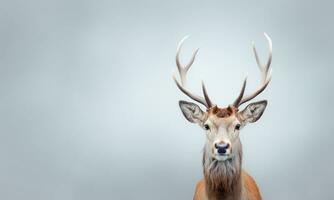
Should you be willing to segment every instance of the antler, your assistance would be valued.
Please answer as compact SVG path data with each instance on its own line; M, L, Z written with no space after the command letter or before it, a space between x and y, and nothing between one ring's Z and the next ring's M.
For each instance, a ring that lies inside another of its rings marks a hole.
M272 59L272 42L270 37L265 33L264 34L268 42L269 48L269 57L267 61L266 65L261 64L256 50L254 42L253 41L252 47L253 45L253 50L256 61L261 73L261 81L259 85L257 90L251 94L244 96L243 97L246 86L247 78L244 79L243 85L238 97L234 102L233 105L237 108L244 103L254 98L258 95L266 88L269 83L271 79L271 74L272 70L270 66Z
M183 43L188 37L189 36L185 36L179 43L177 48L176 55L176 64L179 72L181 83L176 79L175 75L173 75L173 78L178 88L186 95L192 99L202 104L208 108L212 107L213 105L207 93L204 83L202 81L202 89L204 96L204 98L195 94L191 93L186 87L186 76L188 71L192 65L194 61L199 49L196 49L193 54L189 62L189 63L184 66L181 65L179 57L180 55L180 51L182 47Z

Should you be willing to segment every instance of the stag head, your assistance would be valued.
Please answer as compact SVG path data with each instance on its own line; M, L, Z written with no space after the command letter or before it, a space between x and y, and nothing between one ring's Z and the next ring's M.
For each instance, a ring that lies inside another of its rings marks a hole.
M237 98L232 104L225 107L219 107L211 101L203 82L202 85L203 96L196 95L189 91L186 86L186 76L188 71L192 65L198 52L198 48L193 54L188 64L184 66L180 63L180 51L184 42L187 37L183 38L178 45L176 55L176 63L180 78L180 83L174 74L173 78L177 86L182 92L193 100L205 106L206 110L204 111L195 103L184 101L179 101L179 105L184 116L189 122L197 124L205 130L207 139L205 149L208 156L215 160L224 161L232 159L240 153L241 149L241 145L239 137L239 131L249 123L256 122L262 115L267 105L267 101L264 100L248 104L243 110L239 111L240 106L258 96L267 86L271 79L271 70L270 66L272 58L272 43L270 38L265 32L264 34L269 44L269 57L265 65L260 63L257 52L253 42L253 50L257 64L261 73L261 80L256 90L248 95L244 95L247 81L247 77L244 79L241 90Z

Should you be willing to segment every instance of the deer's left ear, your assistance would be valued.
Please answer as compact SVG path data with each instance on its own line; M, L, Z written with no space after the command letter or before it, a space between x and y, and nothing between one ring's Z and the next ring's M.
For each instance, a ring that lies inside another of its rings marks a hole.
M247 106L245 109L238 113L240 119L243 124L252 123L257 121L262 115L267 105L267 101L266 100L262 100L262 101L251 103L248 105Z

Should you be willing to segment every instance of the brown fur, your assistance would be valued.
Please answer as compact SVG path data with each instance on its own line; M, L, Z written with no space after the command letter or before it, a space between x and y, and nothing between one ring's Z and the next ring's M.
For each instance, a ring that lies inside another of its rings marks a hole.
M231 106L229 106L225 108L220 108L216 106L213 107L208 110L209 116L210 114L215 115L219 118L225 118L230 116L236 113L237 111L237 109L235 107Z
M230 195L225 197L220 196L219 192L213 193L215 194L207 195L207 192L208 194L205 178L203 178L197 183L195 193L193 199L196 200L209 200L228 199L235 200L239 199L246 200L260 200L262 199L258 188L255 182L252 177L248 175L245 171L242 170L241 173L239 182L240 186L239 190L233 191L229 194Z

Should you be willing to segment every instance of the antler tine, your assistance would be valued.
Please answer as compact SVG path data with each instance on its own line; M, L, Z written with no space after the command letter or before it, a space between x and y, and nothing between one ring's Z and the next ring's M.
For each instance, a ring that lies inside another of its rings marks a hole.
M209 108L213 106L213 104L210 99L207 93L207 91L205 87L203 80L202 82L202 89L204 96L206 102Z
M247 81L247 77L245 77L241 90L236 100L234 101L233 106L237 108L239 106L240 102L241 101L244 94L244 93L246 86Z
M258 66L262 74L262 78L267 78L269 68L271 64L272 58L272 42L269 36L265 33L264 34L268 42L269 52L268 60L266 64L266 65L261 64L256 49L255 44L253 41L252 46L253 52ZM262 79L262 82L265 82L266 80L267 79Z
M272 41L270 37L264 32L264 36L265 36L268 42L269 52L268 60L265 67L266 68L266 72L267 72L271 64L272 60ZM271 71L270 74L271 76Z
M195 94L193 94L187 89L186 88L186 76L188 71L192 65L194 61L199 49L196 49L193 54L189 62L189 63L184 66L182 66L182 65L179 58L180 57L180 53L183 43L189 36L185 36L179 43L177 48L176 55L176 62L177 68L179 72L181 83L176 79L175 75L174 73L173 78L178 88L185 94L192 99L202 104L208 108L212 107L212 103L210 100L204 85L204 83L202 83L202 88L204 96L204 98Z
M176 56L176 62L179 73L180 74L181 82L182 85L186 86L186 74L192 65L194 61L199 50L198 48L194 51L192 56L189 62L189 63L184 66L183 67L180 61L180 52L184 42L189 36L185 36L179 43L177 47Z
M235 101L233 105L236 107L238 107L244 103L254 98L258 95L266 88L269 83L271 79L271 75L272 69L269 69L271 64L272 58L272 42L270 37L265 33L264 34L268 42L269 52L269 56L266 65L261 64L255 46L254 42L253 45L253 50L256 61L261 73L261 81L259 85L257 90L251 94L248 95L244 97L243 96L246 83L246 78L245 80L241 91L238 97Z

